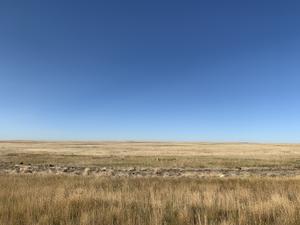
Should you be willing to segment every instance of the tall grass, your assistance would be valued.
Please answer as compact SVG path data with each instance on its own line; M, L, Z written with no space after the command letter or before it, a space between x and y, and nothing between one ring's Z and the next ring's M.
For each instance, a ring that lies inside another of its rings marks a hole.
M0 175L0 225L73 225L77 224L84 225L172 225L190 224L213 225L229 225L237 224L242 225L246 224L253 225L279 225L300 224L300 180L293 178L260 178L238 179L200 179L182 178L178 179L156 178L123 178L52 176L22 176Z

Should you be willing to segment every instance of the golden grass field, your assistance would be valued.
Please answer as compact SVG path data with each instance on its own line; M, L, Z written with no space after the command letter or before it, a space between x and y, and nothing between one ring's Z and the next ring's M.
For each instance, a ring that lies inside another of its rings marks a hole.
M294 225L300 223L300 179L284 178L219 179L197 179L185 178L175 179L156 177L158 178L125 178L54 176L40 176L0 175L0 225L7 225L56 225L60 224L69 225L91 225L95 224L104 225L184 225L188 224L223 225L239 224L244 225Z
M283 174L275 177L266 176L228 177L165 177L161 176L147 177L90 176L59 174L16 174L4 173L0 173L0 225L7 225L114 225L187 225L191 224L210 225L293 225L300 224L300 176L291 176L287 177ZM126 168L130 167L193 168L206 168L267 167L271 170L283 167L296 168L300 167L300 145L232 143L177 143L155 142L4 142L0 143L0 167L5 170L7 166L18 164L45 165L50 163L56 165L90 166L100 167L104 166Z
M130 166L191 167L229 167L252 166L300 166L300 144L261 144L239 143L185 143L163 142L29 142L8 142L2 141L0 144L0 156L2 161L16 163L22 162L34 164L49 163L78 165L91 166L105 166L126 167Z

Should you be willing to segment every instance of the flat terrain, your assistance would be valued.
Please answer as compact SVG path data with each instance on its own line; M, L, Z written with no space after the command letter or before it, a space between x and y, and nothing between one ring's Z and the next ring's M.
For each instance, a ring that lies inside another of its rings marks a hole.
M249 176L253 175L264 176L296 176L300 175L300 145L282 144L261 144L239 143L185 143L163 142L28 142L8 142L2 141L0 144L0 173L42 173L84 175L111 176L196 176L200 177L213 176Z
M298 225L300 220L300 145L282 144L218 143L179 143L157 142L57 142L1 141L0 146L0 225L144 225Z

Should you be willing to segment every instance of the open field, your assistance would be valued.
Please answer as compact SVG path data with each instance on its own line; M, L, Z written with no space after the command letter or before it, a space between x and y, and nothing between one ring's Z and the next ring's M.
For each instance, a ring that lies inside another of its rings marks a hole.
M293 176L300 175L300 145L268 144L230 143L179 143L157 142L6 142L2 141L0 144L0 172L7 172L18 173L23 171L44 173L48 172L61 174L62 173L82 174L86 168L87 174L106 175L139 175L144 176L163 175L170 176L177 175L216 176L264 175L271 176Z
M141 166L184 167L224 167L259 166L300 166L300 145L284 144L261 144L239 143L185 143L151 142L29 142L10 142L0 141L0 153L1 161L17 163L21 161L25 163L38 164L46 163L67 164L72 164L86 166L115 166L119 167L136 166Z
M300 223L300 145L232 143L180 143L146 142L9 142L1 141L0 146L0 225L122 225L248 225L295 225Z
M84 225L98 224L103 225L185 225L189 224L224 225L291 225L300 224L300 180L292 178L223 178L198 179L192 178L124 178L68 176L37 176L15 175L0 175L0 225L23 225L27 224L36 225L73 225L77 224Z

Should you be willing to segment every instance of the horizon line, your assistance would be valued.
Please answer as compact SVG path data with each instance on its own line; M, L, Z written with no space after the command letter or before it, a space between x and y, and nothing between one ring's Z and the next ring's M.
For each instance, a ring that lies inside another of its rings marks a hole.
M190 143L217 144L281 144L286 145L290 144L295 145L299 145L300 143L300 142L283 142L261 141L248 141L220 140L178 140L156 139L50 139L1 139L0 137L0 143L7 142L45 142L43 143L50 142L79 142L83 143L94 142L105 142L134 143Z

